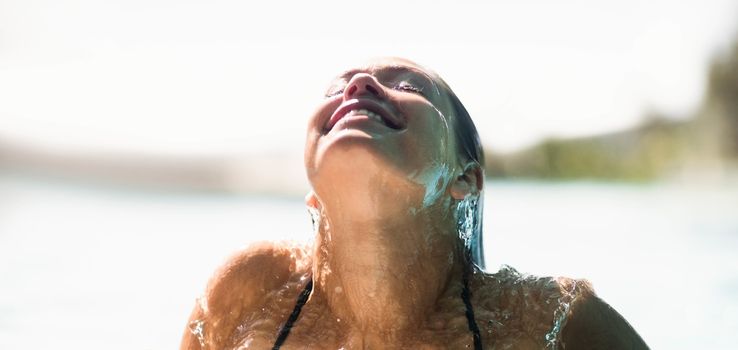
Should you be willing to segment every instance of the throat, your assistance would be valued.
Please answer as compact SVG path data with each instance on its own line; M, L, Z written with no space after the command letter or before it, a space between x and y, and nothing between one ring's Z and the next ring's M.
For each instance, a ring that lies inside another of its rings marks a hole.
M463 282L463 266L454 240L429 239L428 237L446 237L437 232L427 236L409 229L351 232L340 230L341 226L333 225L330 240L326 242L319 237L314 272L316 292L323 294L332 312L336 317L347 321L342 323L370 341L374 339L406 339L409 334L413 334L427 322L428 318L434 311L440 298L461 298L457 292L447 296L450 288L458 292ZM419 236L417 240L391 240L398 235Z
M348 320L363 333L375 333L384 337L393 338L396 334L415 327L422 322L427 311L432 308L439 288L438 283L410 272L420 270L420 263L412 262L403 266L399 265L389 266L375 263L364 258L369 255L366 250L359 254L362 258L343 263L336 259L329 269L331 273L322 279L326 297L332 310L340 317ZM386 260L386 256L377 258L376 261ZM380 256L388 252L376 252Z
M314 292L326 301L332 315L341 320L341 325L349 335L354 333L371 338L375 336L384 339L404 339L417 333L418 329L424 326L437 307L439 300L454 300L462 307L460 291L463 284L464 264L463 246L458 237L455 220L444 203L422 208L409 216L406 209L413 206L400 200L400 196L384 205L363 212L347 210L341 201L324 201L320 211L320 218L315 243L313 266ZM414 202L421 203L423 197L418 197Z

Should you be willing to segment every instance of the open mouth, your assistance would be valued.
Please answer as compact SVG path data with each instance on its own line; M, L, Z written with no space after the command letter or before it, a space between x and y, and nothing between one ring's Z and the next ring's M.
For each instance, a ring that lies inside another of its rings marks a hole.
M341 119L348 117L361 115L366 116L371 120L375 121L393 130L400 130L404 128L404 124L399 117L379 102L367 99L352 99L339 106L328 121L325 128L326 132L330 131Z

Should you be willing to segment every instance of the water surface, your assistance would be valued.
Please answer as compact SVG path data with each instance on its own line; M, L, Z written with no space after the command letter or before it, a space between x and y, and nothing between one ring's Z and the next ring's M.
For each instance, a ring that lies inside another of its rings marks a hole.
M176 349L191 308L213 269L231 252L255 240L306 239L311 231L310 219L301 198L154 192L74 185L4 176L0 180L0 349L33 349L51 347L63 349ZM510 264L522 272L589 278L598 293L620 311L654 349L734 349L730 336L738 329L738 186L632 185L597 183L488 182L485 201L485 244L488 266L495 271L500 264Z

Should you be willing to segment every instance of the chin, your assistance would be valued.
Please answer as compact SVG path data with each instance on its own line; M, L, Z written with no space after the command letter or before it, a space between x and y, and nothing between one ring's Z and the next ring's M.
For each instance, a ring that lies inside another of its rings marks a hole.
M343 184L363 181L378 176L378 174L385 172L389 165L375 145L371 145L370 140L359 138L344 138L336 140L329 145L323 145L314 168L314 172L311 177L311 181L320 182L326 180L333 186Z
M398 169L390 151L370 138L356 137L342 137L333 139L326 143L321 144L314 157L308 159L308 176L311 184L318 197L324 199L328 197L346 198L342 200L375 200L384 189L396 190L402 188L404 183L408 182L408 176Z

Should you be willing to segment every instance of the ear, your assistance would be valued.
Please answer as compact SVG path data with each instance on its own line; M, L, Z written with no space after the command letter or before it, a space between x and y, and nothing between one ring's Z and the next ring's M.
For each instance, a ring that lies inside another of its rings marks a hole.
M467 165L463 173L454 179L450 186L450 193L453 198L459 200L463 200L467 194L478 194L482 191L484 183L483 172L479 164L472 163Z
M305 197L305 202L307 206L317 209L320 209L320 204L316 195L314 191L311 190Z

